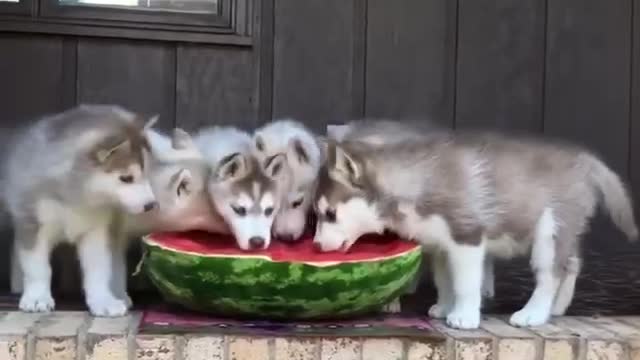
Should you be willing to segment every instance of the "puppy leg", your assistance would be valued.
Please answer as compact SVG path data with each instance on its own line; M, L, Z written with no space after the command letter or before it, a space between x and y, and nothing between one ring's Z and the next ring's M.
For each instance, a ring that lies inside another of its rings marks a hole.
M11 266L11 283L10 285L12 294L22 294L23 290L24 275L23 275L21 266L20 266L18 246L16 242L14 242L12 247Z
M105 316L109 317L122 316L127 313L127 306L126 301L117 298L112 291L110 286L114 276L113 268L114 254L109 243L109 233L106 226L98 226L96 229L86 234L78 244L78 248L79 256L83 273L83 285L87 304L91 313L95 316Z
M532 248L531 263L536 279L536 286L530 298L525 306L511 316L510 323L515 326L535 326L543 324L548 321L551 313L551 309L560 281L557 273L554 268L555 266L555 235L556 225L551 209L546 209L537 224L535 236Z
M482 285L482 296L487 299L493 299L495 294L495 289L494 281L495 283L494 268L494 262L492 258L486 255L484 262L484 275Z
M112 264L112 270L111 289L114 295L119 299L123 300L127 304L127 308L130 309L132 305L132 301L128 294L127 287L127 276L128 278L126 257L127 251L127 245L125 237L121 237L112 239L113 243L112 250L113 257Z
M434 283L437 291L437 303L431 306L428 313L431 318L445 318L450 311L454 303L453 292L449 267L446 253L442 252L436 252L431 255L432 270L434 279Z
M48 227L42 226L15 224L14 227L17 250L18 261L23 275L23 292L19 304L20 309L27 312L47 312L52 311L55 307L55 302L51 293L51 278L52 272L49 257L54 241L53 234Z
M478 245L454 244L451 245L448 252L448 258L449 268L451 272L453 293L455 301L452 309L446 317L446 321L449 326L462 329L474 329L479 327L480 322L481 292L483 274L483 267L485 252L484 242Z
M565 314L574 296L576 281L581 269L581 260L578 256L573 256L568 259L563 278L561 282L555 298L551 312L552 315L557 316L561 316Z

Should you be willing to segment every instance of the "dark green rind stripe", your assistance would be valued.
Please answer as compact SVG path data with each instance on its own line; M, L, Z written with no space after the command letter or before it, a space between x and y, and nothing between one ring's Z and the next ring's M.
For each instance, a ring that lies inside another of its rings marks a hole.
M294 264L255 258L231 258L207 257L174 252L146 242L148 254L144 264L152 281L159 289L167 301L180 304L190 309L215 313L289 319L296 318L300 319L345 317L375 311L401 294L418 270L422 256L420 247L401 256L374 262L346 263L322 267L304 264Z

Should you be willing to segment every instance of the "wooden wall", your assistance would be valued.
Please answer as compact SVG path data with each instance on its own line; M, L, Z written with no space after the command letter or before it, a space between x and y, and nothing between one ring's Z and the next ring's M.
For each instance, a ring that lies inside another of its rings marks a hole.
M4 124L14 124L44 113L61 110L79 102L115 102L139 111L161 114L163 127L178 125L191 130L206 124L235 124L249 128L275 117L292 116L321 132L326 124L358 117L389 117L404 121L432 120L453 128L484 128L526 131L570 139L591 147L632 184L637 206L640 201L640 0L400 0L256 0L254 46L237 46L31 34L0 33L0 117ZM629 245L607 220L597 219L585 243L586 263L573 310L577 313L610 312L640 312L640 261L640 245ZM504 265L498 275L498 309L509 310L524 303L531 285L525 260L517 265ZM3 275L0 285L7 284Z

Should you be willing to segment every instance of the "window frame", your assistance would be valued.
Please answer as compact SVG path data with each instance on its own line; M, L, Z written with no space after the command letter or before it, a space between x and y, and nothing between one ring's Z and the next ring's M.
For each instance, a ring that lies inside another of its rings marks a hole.
M25 15L29 15L32 11L33 6L32 0L21 0L17 2L0 1L0 14Z
M253 7L262 0L218 0L218 14L197 14L181 12L157 11L141 9L115 8L86 5L64 5L55 0L20 0L20 3L0 2L0 32L18 32L124 38L238 45L243 47L252 45L252 20Z

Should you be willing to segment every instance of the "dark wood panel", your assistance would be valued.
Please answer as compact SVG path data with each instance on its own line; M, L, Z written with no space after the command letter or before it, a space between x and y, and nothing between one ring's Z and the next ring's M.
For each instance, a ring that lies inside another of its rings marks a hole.
M63 39L59 37L24 36L7 34L1 34L0 39L0 87L0 99L2 99L1 116L3 125L13 126L24 120L48 113L63 110L63 98L66 90L63 85Z
M542 131L542 89L544 74L545 1L537 0L459 0L456 93L456 128L492 128Z
M274 0L256 0L255 25L254 37L257 45L254 50L255 64L257 74L257 117L258 121L263 122L269 121L272 117L273 94L273 48Z
M631 31L631 0L604 1L592 0L562 0L548 2L547 43L545 90L545 110L544 133L573 140L587 146L600 154L606 162L623 177L627 178L628 168L629 143ZM569 311L578 313L634 313L640 310L640 292L637 287L629 286L637 281L639 248L627 242L606 217L598 215L592 223L583 245L585 254L584 275L578 280L575 299L579 299Z
M256 102L256 75L253 62L254 58L251 51L239 48L227 47L209 47L182 45L178 47L177 66L177 124L186 129L195 129L205 125L226 124L231 124L250 129L255 123L257 115Z
M456 25L456 1L446 0L405 0L401 1L369 0L367 18L366 88L365 115L371 117L416 118L428 117L447 125L452 125L453 108Z
M631 0L608 1L590 0L560 0L549 2L548 17L544 132L575 140L586 144L602 154L610 165L624 175L627 171L630 71Z
M167 128L173 127L175 115L175 49L169 44L146 42L87 39L81 39L78 43L78 102L85 103L115 103L136 111L151 115L160 113L160 126Z
M640 212L640 0L634 0L633 6L634 14L633 18L632 51L632 79L631 96L630 133L630 151L629 168L635 203L636 212Z
M354 91L362 91L362 84L357 90L353 85L353 52L354 0L312 0L308 1L290 0L275 0L273 99L273 112L275 117L291 116L303 121L317 130L324 130L324 126L329 122L339 121L352 117Z
M63 39L58 37L26 36L3 34L0 38L0 92L1 105L0 110L0 127L6 129L18 126L46 114L61 111L65 106L64 98L66 90L63 83ZM0 292L9 289L10 269L10 259L13 234L11 228L10 223L3 212L0 223ZM10 132L0 134L5 141Z

